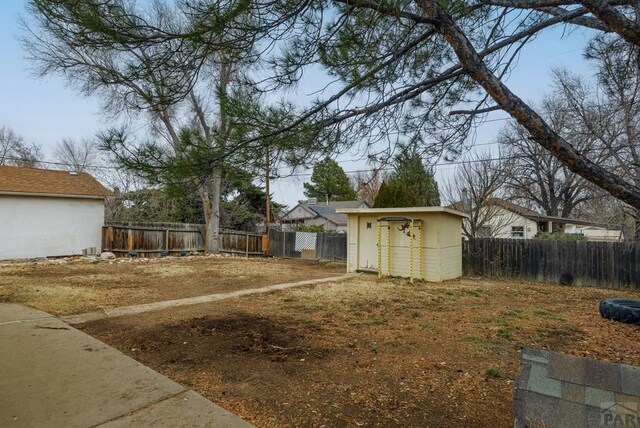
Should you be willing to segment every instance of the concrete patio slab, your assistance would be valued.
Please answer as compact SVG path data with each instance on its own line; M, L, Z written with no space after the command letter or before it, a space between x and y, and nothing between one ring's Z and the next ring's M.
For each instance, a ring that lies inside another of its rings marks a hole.
M237 416L217 406L213 407L208 400L193 391L189 391L155 404L127 416L99 425L100 428L152 427L161 426L181 428L202 427L231 428L241 428ZM246 427L251 427L247 422ZM184 415L190 415L186 419Z
M0 304L0 383L0 427L91 427L107 423L111 426L131 426L138 423L142 426L210 426L249 427L249 424L202 397L103 343L44 313L18 305Z
M5 323L21 322L27 320L31 320L47 318L53 318L53 316L45 312L35 309L26 307L18 304L4 303L3 305L2 311L0 311L0 324Z

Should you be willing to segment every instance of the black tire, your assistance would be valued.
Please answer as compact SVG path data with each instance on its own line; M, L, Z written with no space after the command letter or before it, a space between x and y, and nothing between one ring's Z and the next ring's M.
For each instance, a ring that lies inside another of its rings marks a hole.
M640 325L640 300L618 299L605 299L600 302L600 313L602 317L614 320L620 322L630 324Z

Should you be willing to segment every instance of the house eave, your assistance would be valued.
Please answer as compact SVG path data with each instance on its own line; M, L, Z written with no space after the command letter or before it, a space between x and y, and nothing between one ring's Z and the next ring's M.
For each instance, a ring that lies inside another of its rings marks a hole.
M17 192L7 191L0 191L0 196L13 196L36 197L49 197L54 198L77 199L83 199L102 200L106 199L107 195L102 196L96 195L78 195L70 194L48 193Z

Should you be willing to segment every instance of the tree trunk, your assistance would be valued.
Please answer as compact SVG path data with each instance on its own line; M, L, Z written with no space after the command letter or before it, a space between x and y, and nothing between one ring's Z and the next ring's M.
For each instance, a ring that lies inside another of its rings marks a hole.
M636 241L640 241L640 209L636 209L635 211L634 228L634 240Z
M206 224L205 245L205 252L211 254L219 253L220 249L220 196L222 179L221 174L218 170L214 170L210 178L203 183L199 188L200 193L203 204Z

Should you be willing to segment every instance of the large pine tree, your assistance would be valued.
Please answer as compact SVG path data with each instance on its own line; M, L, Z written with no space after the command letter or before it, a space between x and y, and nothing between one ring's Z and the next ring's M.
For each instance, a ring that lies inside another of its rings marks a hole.
M344 201L355 200L356 193L350 182L349 178L343 169L333 160L328 157L315 165L311 178L311 183L304 183L304 194L308 197L317 198L324 201Z
M440 206L440 196L438 186L432 172L426 168L419 154L405 150L398 155L394 160L394 171L385 182L381 186L374 204L375 208L422 206Z

